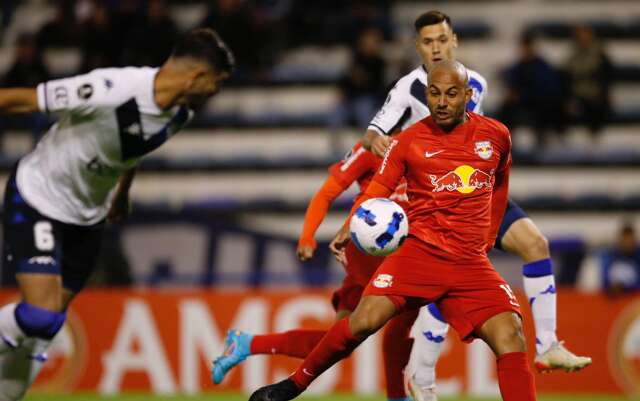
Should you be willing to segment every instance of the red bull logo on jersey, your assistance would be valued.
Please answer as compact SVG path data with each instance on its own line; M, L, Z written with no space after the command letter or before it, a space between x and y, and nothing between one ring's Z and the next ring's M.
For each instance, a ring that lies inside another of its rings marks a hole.
M471 193L478 189L491 189L494 170L489 173L474 168L468 165L462 165L440 177L433 175L429 175L433 187L433 192L450 191L457 191L464 194Z
M475 143L475 151L482 159L487 160L492 156L493 152L493 150L492 145L490 141L479 141Z

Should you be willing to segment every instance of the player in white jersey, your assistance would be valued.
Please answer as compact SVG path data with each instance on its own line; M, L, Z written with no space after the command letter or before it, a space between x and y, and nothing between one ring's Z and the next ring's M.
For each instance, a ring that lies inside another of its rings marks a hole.
M215 32L209 29L196 29L185 34L176 45L169 59L160 68L110 68L94 70L87 74L42 83L35 88L0 89L0 114L39 112L55 114L58 120L39 142L34 150L20 160L6 187L3 218L4 268L13 270L20 289L21 299L0 309L0 401L17 400L23 396L45 360L47 347L64 323L68 304L83 287L95 266L105 218L117 220L128 211L128 191L135 167L143 156L161 145L187 123L196 109L217 92L222 81L228 78L234 66L233 55Z
M547 240L522 209L510 200L494 247L519 255L525 262L523 267L524 287L532 309L536 331L536 367L543 372L561 368L567 371L578 370L590 364L592 358L576 356L565 348L556 336L556 289ZM389 93L385 103L371 122L363 139L364 146L379 156L383 156L390 142L389 135L397 129L403 129L427 117L429 113L426 104L426 92L427 72L435 62L454 58L454 51L458 44L457 37L453 31L450 18L446 14L436 11L428 11L415 20L416 48L422 60L422 65L400 79ZM421 309L413 330L414 344L410 361L406 371L408 387L416 401L436 401L435 384L435 365L442 349L448 328L434 303ZM469 70L469 85L473 88L473 99L467 107L474 112L482 112L482 102L487 90L486 80L475 71Z

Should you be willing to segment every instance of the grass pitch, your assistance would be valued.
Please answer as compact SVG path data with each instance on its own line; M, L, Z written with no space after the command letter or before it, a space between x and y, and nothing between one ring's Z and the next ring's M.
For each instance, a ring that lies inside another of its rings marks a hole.
M91 394L57 395L53 394L31 394L26 397L24 401L206 401L248 401L248 395L235 393L209 393L207 394L192 396L157 396L142 394L135 394L111 396L102 396ZM539 401L628 401L628 398L612 396L560 396L547 395L538 397ZM345 394L338 394L334 395L321 397L303 397L299 398L311 401L383 401L387 400L383 396L369 397L356 396ZM499 401L499 399L493 398L444 397L440 397L440 401Z

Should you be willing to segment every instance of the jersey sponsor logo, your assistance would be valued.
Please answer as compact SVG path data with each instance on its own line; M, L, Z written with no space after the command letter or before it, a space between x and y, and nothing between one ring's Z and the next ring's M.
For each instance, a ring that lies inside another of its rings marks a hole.
M393 282L393 276L388 274L379 274L373 282L373 286L377 288L388 288L392 286Z
M80 99L87 100L92 96L94 91L92 85L88 83L86 83L82 85L77 89L77 94Z
M490 141L477 141L479 142L475 142L475 151L478 156L485 160L487 160L491 157L493 153L493 149L492 145Z
M426 158L430 158L434 156L443 152L444 152L444 150L440 150L438 151L430 153L431 152L427 151L425 152L425 156Z
M394 147L396 146L398 142L397 140L393 140L390 144L385 153L385 155L380 168L379 173L379 174L383 174L387 164L389 156Z
M429 175L433 188L433 192L451 191L457 191L464 194L472 193L477 189L491 189L494 170L492 170L488 173L467 165L462 165L440 177L432 174Z

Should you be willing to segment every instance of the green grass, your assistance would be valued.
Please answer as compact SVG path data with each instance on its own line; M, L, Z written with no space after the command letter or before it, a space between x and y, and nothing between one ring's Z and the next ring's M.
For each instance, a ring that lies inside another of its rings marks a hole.
M33 394L26 397L24 401L143 401L242 401L247 401L248 396L243 394L231 393L226 394L222 393L209 393L204 395L192 396L152 396L144 394L135 394L112 396L100 396L92 394L56 395ZM555 396L548 395L539 397L539 401L628 401L627 398L611 396ZM361 397L345 394L338 394L324 397L301 397L311 401L385 401L385 398L381 396L371 397ZM447 397L442 397L440 401L499 401L498 399L457 397L453 398Z

